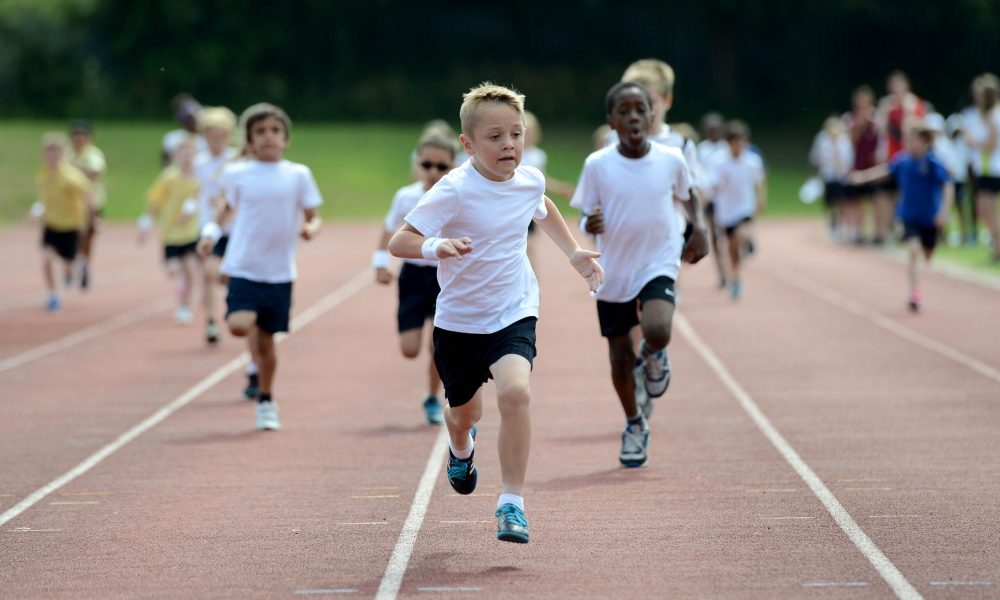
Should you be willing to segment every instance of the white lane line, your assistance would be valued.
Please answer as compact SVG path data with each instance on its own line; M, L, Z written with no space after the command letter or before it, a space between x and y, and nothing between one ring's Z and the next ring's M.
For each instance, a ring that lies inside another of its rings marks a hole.
M995 381L1000 383L1000 370L993 367L948 345L928 337L902 325L872 309L837 292L798 275L779 274L765 269L764 272L787 285L812 295L830 304L871 322L905 340L941 355L967 367Z
M955 587L985 587L994 585L991 581L930 581L929 584L936 587L957 586Z
M732 394L761 431L817 497L847 536L868 560L900 599L913 600L923 598L920 594L895 566L874 543L854 520L820 478L770 422L751 397L734 378L721 361L696 333L684 315L677 314L674 321L681 333Z
M173 400L68 471L41 487L0 515L0 526L4 525L46 497L87 472L136 438L153 428L220 382L232 373L241 368L249 361L249 355L245 352L210 374ZM364 270L292 320L292 332L288 335L293 335L325 313L351 297L369 284L372 279L369 270ZM276 339L276 343L280 343L289 336L281 336Z
M803 587L814 588L826 588L845 587L852 588L865 587L869 585L867 582L808 582L802 584Z
M128 326L132 324L164 311L168 306L171 300L164 298L155 301L112 318L103 322L95 324L17 355L0 360L0 373L20 367L62 350L75 346L83 342Z
M395 547L390 558L376 594L376 600L395 600L400 588L419 532L428 508L432 493L448 448L448 436L446 428L442 425L431 451L423 473L414 496L408 516L400 533Z

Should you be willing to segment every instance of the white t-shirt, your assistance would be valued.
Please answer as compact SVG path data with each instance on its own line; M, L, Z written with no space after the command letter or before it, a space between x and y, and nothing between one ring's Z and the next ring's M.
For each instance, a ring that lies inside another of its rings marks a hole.
M949 138L944 134L935 134L932 150L944 165L952 179L957 183L964 183L967 179L967 156L968 152L963 144L957 143Z
M696 145L679 133L672 131L669 125L661 122L660 132L648 136L651 141L670 147L680 149L687 164L691 177L692 185L700 185L702 174L701 163ZM607 146L616 146L619 141L618 133L612 129L608 137Z
M197 134L193 134L185 129L177 129L169 132L163 137L162 147L163 151L172 156L177 146L186 139L190 139L194 141L195 145L196 154L204 153L209 151L207 142L203 136Z
M215 220L215 208L211 202L221 194L220 179L225 166L239 154L235 148L226 148L220 155L214 156L209 152L201 153L196 157L194 166L195 174L200 184L199 202L202 225ZM229 226L227 222L227 232Z
M391 234L396 232L404 223L405 216L414 208L425 193L423 182L415 182L398 190L393 197L392 203L384 221L385 231ZM419 266L437 266L439 262L420 259L413 259L405 258L403 262ZM436 232L426 237L441 237Z
M854 156L854 149L849 136L845 135L834 137L824 130L815 136L810 153L810 163L819 170L820 177L826 182L846 183L849 175L853 168Z
M1000 177L1000 141L992 151L984 151L984 146L988 140L990 129L990 124L1000 133L1000 106L993 108L990 112L984 115L978 110L970 115L966 122L966 133L972 153L971 165L974 175L979 176Z
M438 231L443 238L470 237L474 250L459 260L453 257L439 262L438 279L441 289L435 314L435 326L454 332L481 334L494 333L526 317L539 315L539 287L526 254L528 227L532 219L544 219L547 215L544 200L545 178L536 168L519 166L510 180L501 183L488 180L476 170L472 161L468 161L450 172L422 197L415 208L405 217L405 221L426 236Z
M533 167L544 173L546 172L547 162L547 155L542 149L537 146L533 146L532 148L527 148L523 150L521 165Z
M737 159L731 152L717 153L710 168L712 196L715 208L715 220L718 225L724 227L731 227L749 217L753 217L756 211L756 185L764 180L763 162L758 154L745 148Z
M679 149L651 143L650 151L639 159L625 158L615 146L606 147L593 153L587 158L571 204L588 215L600 206L604 217L605 233L597 236L597 246L602 255L600 260L605 272L605 280L595 297L606 302L626 302L635 299L643 287L654 278L664 275L676 280L679 269L683 240L682 228L677 227L676 199L688 200L691 178L685 159Z
M721 150L727 149L728 145L725 139L714 140L705 139L698 143L697 148L698 157L701 165L706 169L712 161L712 157Z
M285 283L296 280L295 253L299 237L303 209L319 207L322 203L322 198L312 173L307 166L285 160L273 163L249 160L232 163L224 169L221 184L225 192L227 204L236 210L229 242L221 267L222 274L267 283Z

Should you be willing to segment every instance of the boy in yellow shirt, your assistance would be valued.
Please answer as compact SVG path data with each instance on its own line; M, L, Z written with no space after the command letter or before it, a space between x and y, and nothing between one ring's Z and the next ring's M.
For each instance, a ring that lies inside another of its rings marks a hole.
M71 146L69 154L70 163L82 171L92 183L94 209L88 212L87 223L81 231L79 247L80 275L80 288L85 289L89 288L90 268L93 242L106 197L103 181L106 170L106 160L102 151L93 144L93 129L91 123L85 120L75 120L70 125Z
M68 140L64 134L57 132L45 133L42 139L44 165L37 175L38 201L32 210L33 214L40 216L43 223L43 272L48 293L47 310L54 312L61 308L61 302L55 283L52 262L59 260L63 261L66 279L71 278L73 262L77 253L80 232L85 225L92 202L91 183L83 173L64 159Z
M175 313L175 320L181 324L188 324L192 318L190 306L191 291L196 272L200 270L200 260L195 252L200 232L198 214L200 185L194 170L195 147L192 141L182 141L174 151L174 164L164 169L154 182L148 193L148 211L140 219L139 224L142 238L156 218L164 251L165 266L170 279L176 281L179 305Z

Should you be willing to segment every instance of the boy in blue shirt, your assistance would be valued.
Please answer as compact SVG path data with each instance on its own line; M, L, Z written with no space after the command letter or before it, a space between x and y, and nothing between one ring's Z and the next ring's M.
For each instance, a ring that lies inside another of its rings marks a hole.
M900 153L888 163L852 173L851 181L855 186L891 178L896 182L901 192L896 214L903 226L903 240L907 242L910 290L909 307L912 312L920 312L922 298L919 289L919 256L922 250L925 262L930 263L942 229L946 225L954 195L952 181L945 166L932 151L933 131L921 122L911 126L907 132L905 152Z

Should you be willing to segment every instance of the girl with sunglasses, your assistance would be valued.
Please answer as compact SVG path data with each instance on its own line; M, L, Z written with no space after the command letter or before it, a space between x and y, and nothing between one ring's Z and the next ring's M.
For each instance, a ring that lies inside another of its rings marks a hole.
M414 165L419 180L397 191L385 220L378 248L374 253L372 263L378 283L387 285L393 280L387 248L390 238L403 224L404 217L427 191L453 168L456 151L456 141L440 131L431 130L422 137L415 152ZM423 332L426 323L434 317L437 296L440 290L437 279L437 262L418 259L405 259L399 272L397 321L402 355L413 360L417 357L423 344ZM443 410L438 395L442 384L430 352L428 367L427 394L422 402L428 424L440 424L443 420Z

